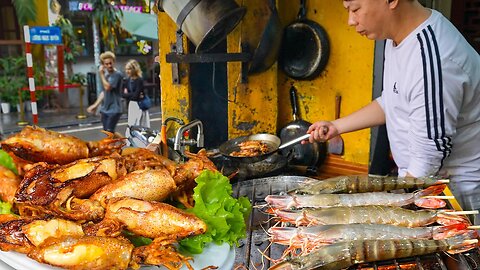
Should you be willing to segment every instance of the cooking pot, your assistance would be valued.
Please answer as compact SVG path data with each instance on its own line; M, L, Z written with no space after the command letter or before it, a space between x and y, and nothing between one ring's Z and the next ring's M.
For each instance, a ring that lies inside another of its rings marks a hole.
M157 5L158 9L164 11L176 22L177 26L189 39L196 47L196 52L198 53L207 51L213 48L227 36L231 32L244 16L246 11L245 7L239 7L237 3L233 0L158 0Z
M300 10L297 16L297 20L287 26L284 30L282 44L279 56L279 64L281 68L289 77L300 80L305 80L312 79L319 75L324 69L328 61L330 50L328 36L324 28L317 23L313 21L306 19L306 0L301 0Z
M280 49L283 31L279 16L277 11L276 6L275 0L267 0L271 14L268 20L262 33L260 41L254 51L252 59L250 63L249 69L249 73L252 74L259 73L264 71L271 67L277 60Z

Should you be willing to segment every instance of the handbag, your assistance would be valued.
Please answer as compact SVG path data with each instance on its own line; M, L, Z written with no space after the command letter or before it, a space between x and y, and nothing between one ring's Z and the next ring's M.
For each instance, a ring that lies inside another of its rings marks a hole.
M152 105L151 99L150 99L148 95L145 94L143 99L141 99L138 103L139 108L143 111L148 110Z

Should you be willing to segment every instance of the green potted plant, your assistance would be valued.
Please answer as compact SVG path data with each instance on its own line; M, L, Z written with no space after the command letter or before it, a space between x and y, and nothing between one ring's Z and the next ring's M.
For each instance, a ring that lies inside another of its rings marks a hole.
M0 100L2 104L2 110L5 114L10 111L10 106L16 106L19 101L19 90L27 84L27 80L25 74L26 62L24 57L9 57L5 58L0 58Z

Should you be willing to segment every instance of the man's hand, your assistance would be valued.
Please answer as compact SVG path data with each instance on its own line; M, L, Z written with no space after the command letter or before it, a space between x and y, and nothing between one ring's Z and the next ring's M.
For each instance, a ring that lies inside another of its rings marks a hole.
M319 121L314 123L308 128L307 133L311 134L310 138L309 139L310 143L312 143L316 141L320 142L324 142L338 135L339 135L338 129L336 127L332 122L328 121Z
M146 149L151 151L157 154L160 154L159 148L159 144L153 143L151 143L147 145L146 148Z

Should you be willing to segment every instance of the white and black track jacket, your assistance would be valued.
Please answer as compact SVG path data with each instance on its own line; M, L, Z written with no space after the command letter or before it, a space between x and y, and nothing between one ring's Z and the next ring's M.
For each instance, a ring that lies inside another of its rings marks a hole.
M394 46L391 40L386 41L385 54L383 93L377 100L385 112L387 129L393 156L399 170L399 175L403 176L408 172L415 176L427 176L439 173L449 175L452 180L472 183L471 187L480 187L480 57L453 25L437 11L433 10L431 16L398 45Z

